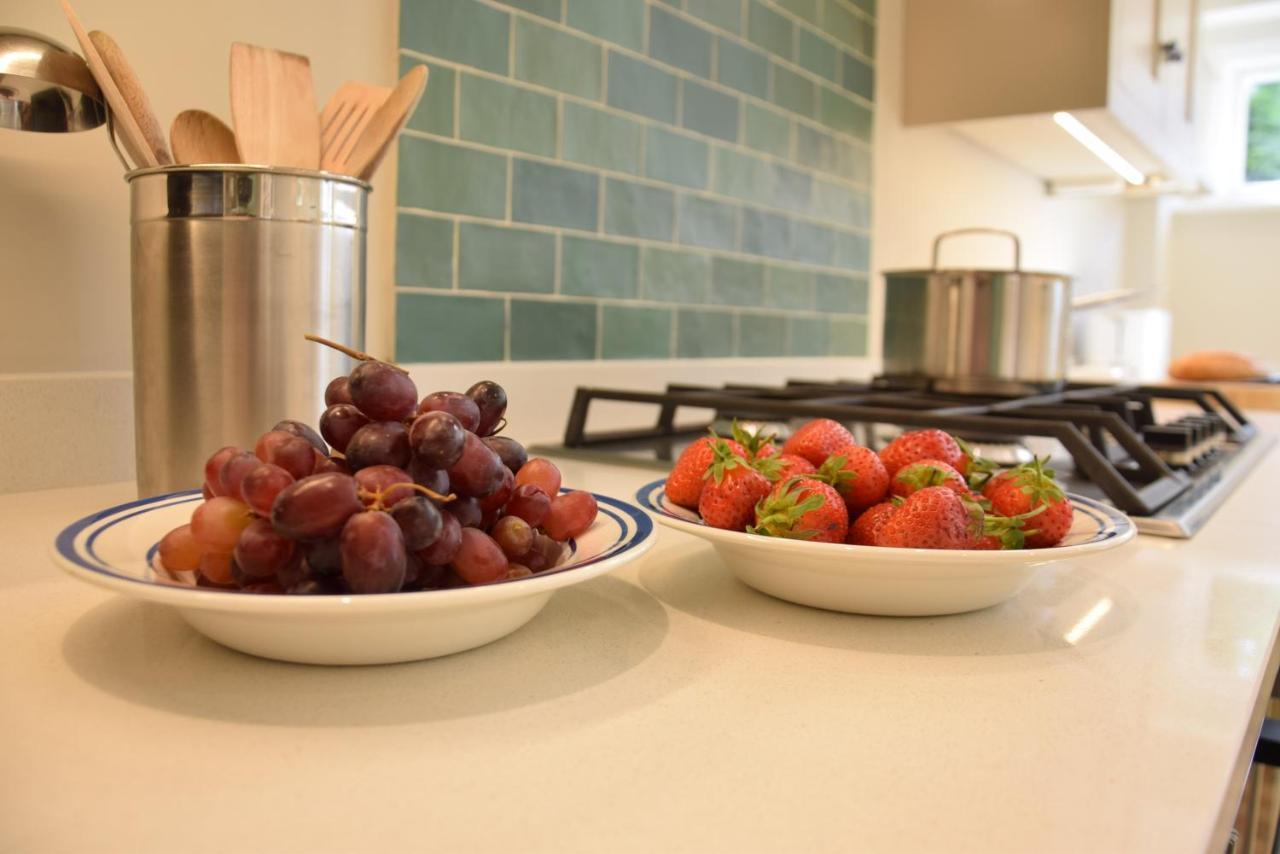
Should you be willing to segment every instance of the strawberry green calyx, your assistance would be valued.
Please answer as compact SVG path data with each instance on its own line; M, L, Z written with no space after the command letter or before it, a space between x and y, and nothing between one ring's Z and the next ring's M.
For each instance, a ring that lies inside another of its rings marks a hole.
M937 466L920 463L913 463L904 467L895 475L895 479L917 491L921 489L933 486L941 486L946 484L951 473Z
M823 505L823 497L817 493L811 493L801 501L801 495L806 491L799 485L800 477L794 477L787 480L780 490L760 500L756 506L757 525L747 527L747 533L776 537L807 540L813 538L818 533L810 529L797 530L796 525L805 514L820 509Z
M762 430L751 432L742 427L738 420L734 419L731 428L733 439L745 448L750 456L754 457L763 447L775 443L776 435L766 433Z
M963 472L970 489L980 492L999 468L998 464L989 459L977 456L970 444L958 437L953 437L968 462Z
M1030 498L1033 505L1054 503L1065 500L1065 494L1054 479L1055 471L1044 466L1050 461L1048 456L1041 458L1034 458L1032 462L1020 466L1013 470L1013 480L1019 491Z
M858 478L857 471L849 470L843 468L847 461L847 457L843 455L834 455L827 458L814 474L807 475L812 479L817 480L832 486L839 492L844 485L851 483Z
M1024 549L1026 537L1038 533L1037 529L1024 529L1025 522L1035 516L1045 511L1048 506L1042 504L1029 512L1011 517L989 515L984 518L982 528L982 536L996 536L1004 550Z
M723 439L717 438L712 442L713 458L703 478L714 480L715 484L720 484L729 470L740 467L747 468L752 468L751 463L732 449Z
M749 461L750 466L760 473L770 481L775 482L780 478L783 471L786 466L785 462L776 456L757 458Z

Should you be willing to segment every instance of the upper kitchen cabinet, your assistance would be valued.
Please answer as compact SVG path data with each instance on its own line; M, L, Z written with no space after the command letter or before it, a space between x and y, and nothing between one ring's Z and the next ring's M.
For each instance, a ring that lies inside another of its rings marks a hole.
M1193 175L1193 75L1198 0L906 0L904 121L907 125L948 124L980 144L1059 187L1114 181L1118 173L1131 184L1192 181Z

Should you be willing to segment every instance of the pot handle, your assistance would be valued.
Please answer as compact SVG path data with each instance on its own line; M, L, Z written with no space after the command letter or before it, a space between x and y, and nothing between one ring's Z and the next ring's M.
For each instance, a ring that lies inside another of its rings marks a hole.
M932 270L937 271L940 247L943 240L950 237L967 234L990 234L1006 236L1013 241L1014 255L1013 271L1017 272L1021 270L1020 260L1021 252L1020 241L1017 235L1010 231L986 227L969 227L943 232L936 237L933 244L932 259Z

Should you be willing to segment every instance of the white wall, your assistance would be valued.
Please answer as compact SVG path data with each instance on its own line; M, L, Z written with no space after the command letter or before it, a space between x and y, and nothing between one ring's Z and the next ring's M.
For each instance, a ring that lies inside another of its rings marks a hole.
M1088 293L1119 288L1124 248L1124 203L1117 199L1048 197L1040 180L999 159L958 134L941 127L902 127L901 122L903 0L886 0L879 5L875 145L873 265L875 270L928 267L933 237L944 230L970 226L990 226L1012 230L1021 235L1025 268L1067 273L1075 277L1075 292ZM1007 244L993 237L959 239L942 253L947 262L957 266L1009 266L1010 254ZM878 352L878 329L871 350Z

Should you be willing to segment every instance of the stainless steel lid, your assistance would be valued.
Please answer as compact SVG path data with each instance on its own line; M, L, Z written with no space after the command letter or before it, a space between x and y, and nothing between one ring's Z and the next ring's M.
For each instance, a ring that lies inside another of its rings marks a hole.
M62 132L88 130L103 125L107 115L101 92L84 60L65 46L34 32L13 28L0 28L0 127L16 130L44 132Z
M1065 274L1052 272L1023 270L1021 266L1021 249L1020 240L1015 233L1000 229L978 227L952 230L938 235L933 243L931 268L883 271L885 276L902 277L921 277L939 274L951 276L992 275L1008 276L1013 275L1026 277L1030 280L1038 278L1070 281L1071 277ZM973 268L939 267L939 257L941 245L946 238L965 234L988 234L1004 236L1010 239L1013 245L1013 268Z

